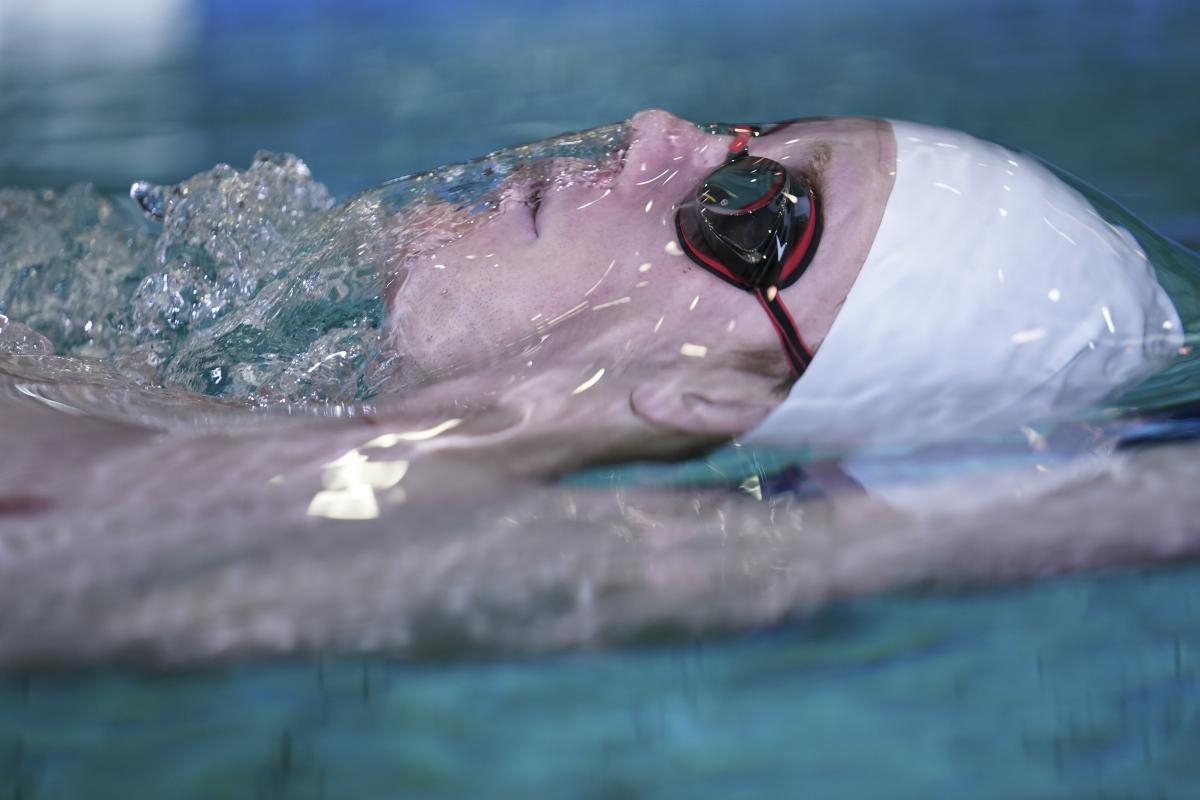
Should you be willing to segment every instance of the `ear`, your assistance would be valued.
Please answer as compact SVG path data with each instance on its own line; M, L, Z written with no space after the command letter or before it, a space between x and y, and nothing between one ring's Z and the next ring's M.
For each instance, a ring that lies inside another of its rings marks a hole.
M668 373L648 379L637 386L631 396L632 409L636 415L656 425L701 435L731 437L755 428L777 404L766 391L759 397L752 391L743 391L748 383L745 375L723 372L718 375L709 374L701 383L689 379L697 376ZM719 377L725 377L724 386L719 385Z

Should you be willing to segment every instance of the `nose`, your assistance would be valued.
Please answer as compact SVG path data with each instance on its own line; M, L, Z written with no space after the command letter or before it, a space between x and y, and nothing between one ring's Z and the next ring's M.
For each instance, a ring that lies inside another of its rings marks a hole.
M683 118L661 109L644 109L633 115L629 121L635 130L667 134L680 135L686 131L699 131L693 123Z
M661 109L649 109L637 113L630 120L633 132L625 160L625 166L617 185L625 187L643 187L653 184L666 184L673 172L709 171L722 163L731 137L714 135L703 131L691 122Z

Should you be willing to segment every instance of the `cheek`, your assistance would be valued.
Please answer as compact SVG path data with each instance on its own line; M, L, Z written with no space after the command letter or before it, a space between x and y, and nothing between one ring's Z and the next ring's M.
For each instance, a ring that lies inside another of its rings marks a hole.
M565 283L562 299L576 303L608 271L608 277L594 293L614 285L617 274L633 275L639 267L648 264L647 271L629 283L684 266L682 253L675 244L674 209L676 191L652 191L645 187L632 191L618 186L613 190L569 189L547 197L539 218L540 237L535 244L540 259L554 281ZM566 289L578 289L574 295L567 296Z
M662 281L676 282L687 261L675 244L672 202L640 189L636 197L621 191L609 193L591 187L564 189L547 194L538 217L538 237L531 239L520 225L526 219L517 208L445 247L412 263L389 304L392 340L397 351L427 371L483 366L525 345L534 344L565 320L631 301L636 295L660 293Z
M392 340L400 353L427 369L485 365L510 344L535 333L534 323L529 321L531 300L538 297L537 280L510 256L495 254L487 261L461 259L452 253L441 253L414 269L392 301L389 316Z

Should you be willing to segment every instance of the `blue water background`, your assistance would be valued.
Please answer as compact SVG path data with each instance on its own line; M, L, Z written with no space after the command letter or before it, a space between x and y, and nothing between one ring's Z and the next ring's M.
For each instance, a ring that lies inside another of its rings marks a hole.
M1200 569L1181 568L1066 579L1000 591L876 598L846 604L786 628L679 645L525 660L415 664L334 655L166 675L124 670L0 678L0 797L773 797L1194 797L1200 749ZM769 120L809 114L878 113L959 127L1036 152L1098 186L1168 233L1200 241L1200 102L1200 7L1184 0L1018 2L929 0L823 3L768 0L745 7L715 2L432 2L174 0L104 3L101 13L64 0L37 4L0 1L0 185L59 186L85 179L118 194L136 177L170 183L222 160L242 167L259 147L298 153L339 197L381 180L541 136L619 119L654 105L700 120Z

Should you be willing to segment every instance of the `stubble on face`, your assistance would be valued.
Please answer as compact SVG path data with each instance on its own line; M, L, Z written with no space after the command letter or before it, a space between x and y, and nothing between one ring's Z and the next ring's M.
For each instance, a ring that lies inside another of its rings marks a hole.
M496 189L468 207L437 201L416 201L393 215L388 222L392 243L389 257L380 268L385 274L390 346L404 366L397 382L407 387L493 364L502 355L519 354L543 341L548 331L578 311L576 302L558 309L553 298L569 295L580 270L540 238L547 233L546 218L561 228L567 196L606 193L623 165L624 149L601 162L562 157L548 158L518 165Z

